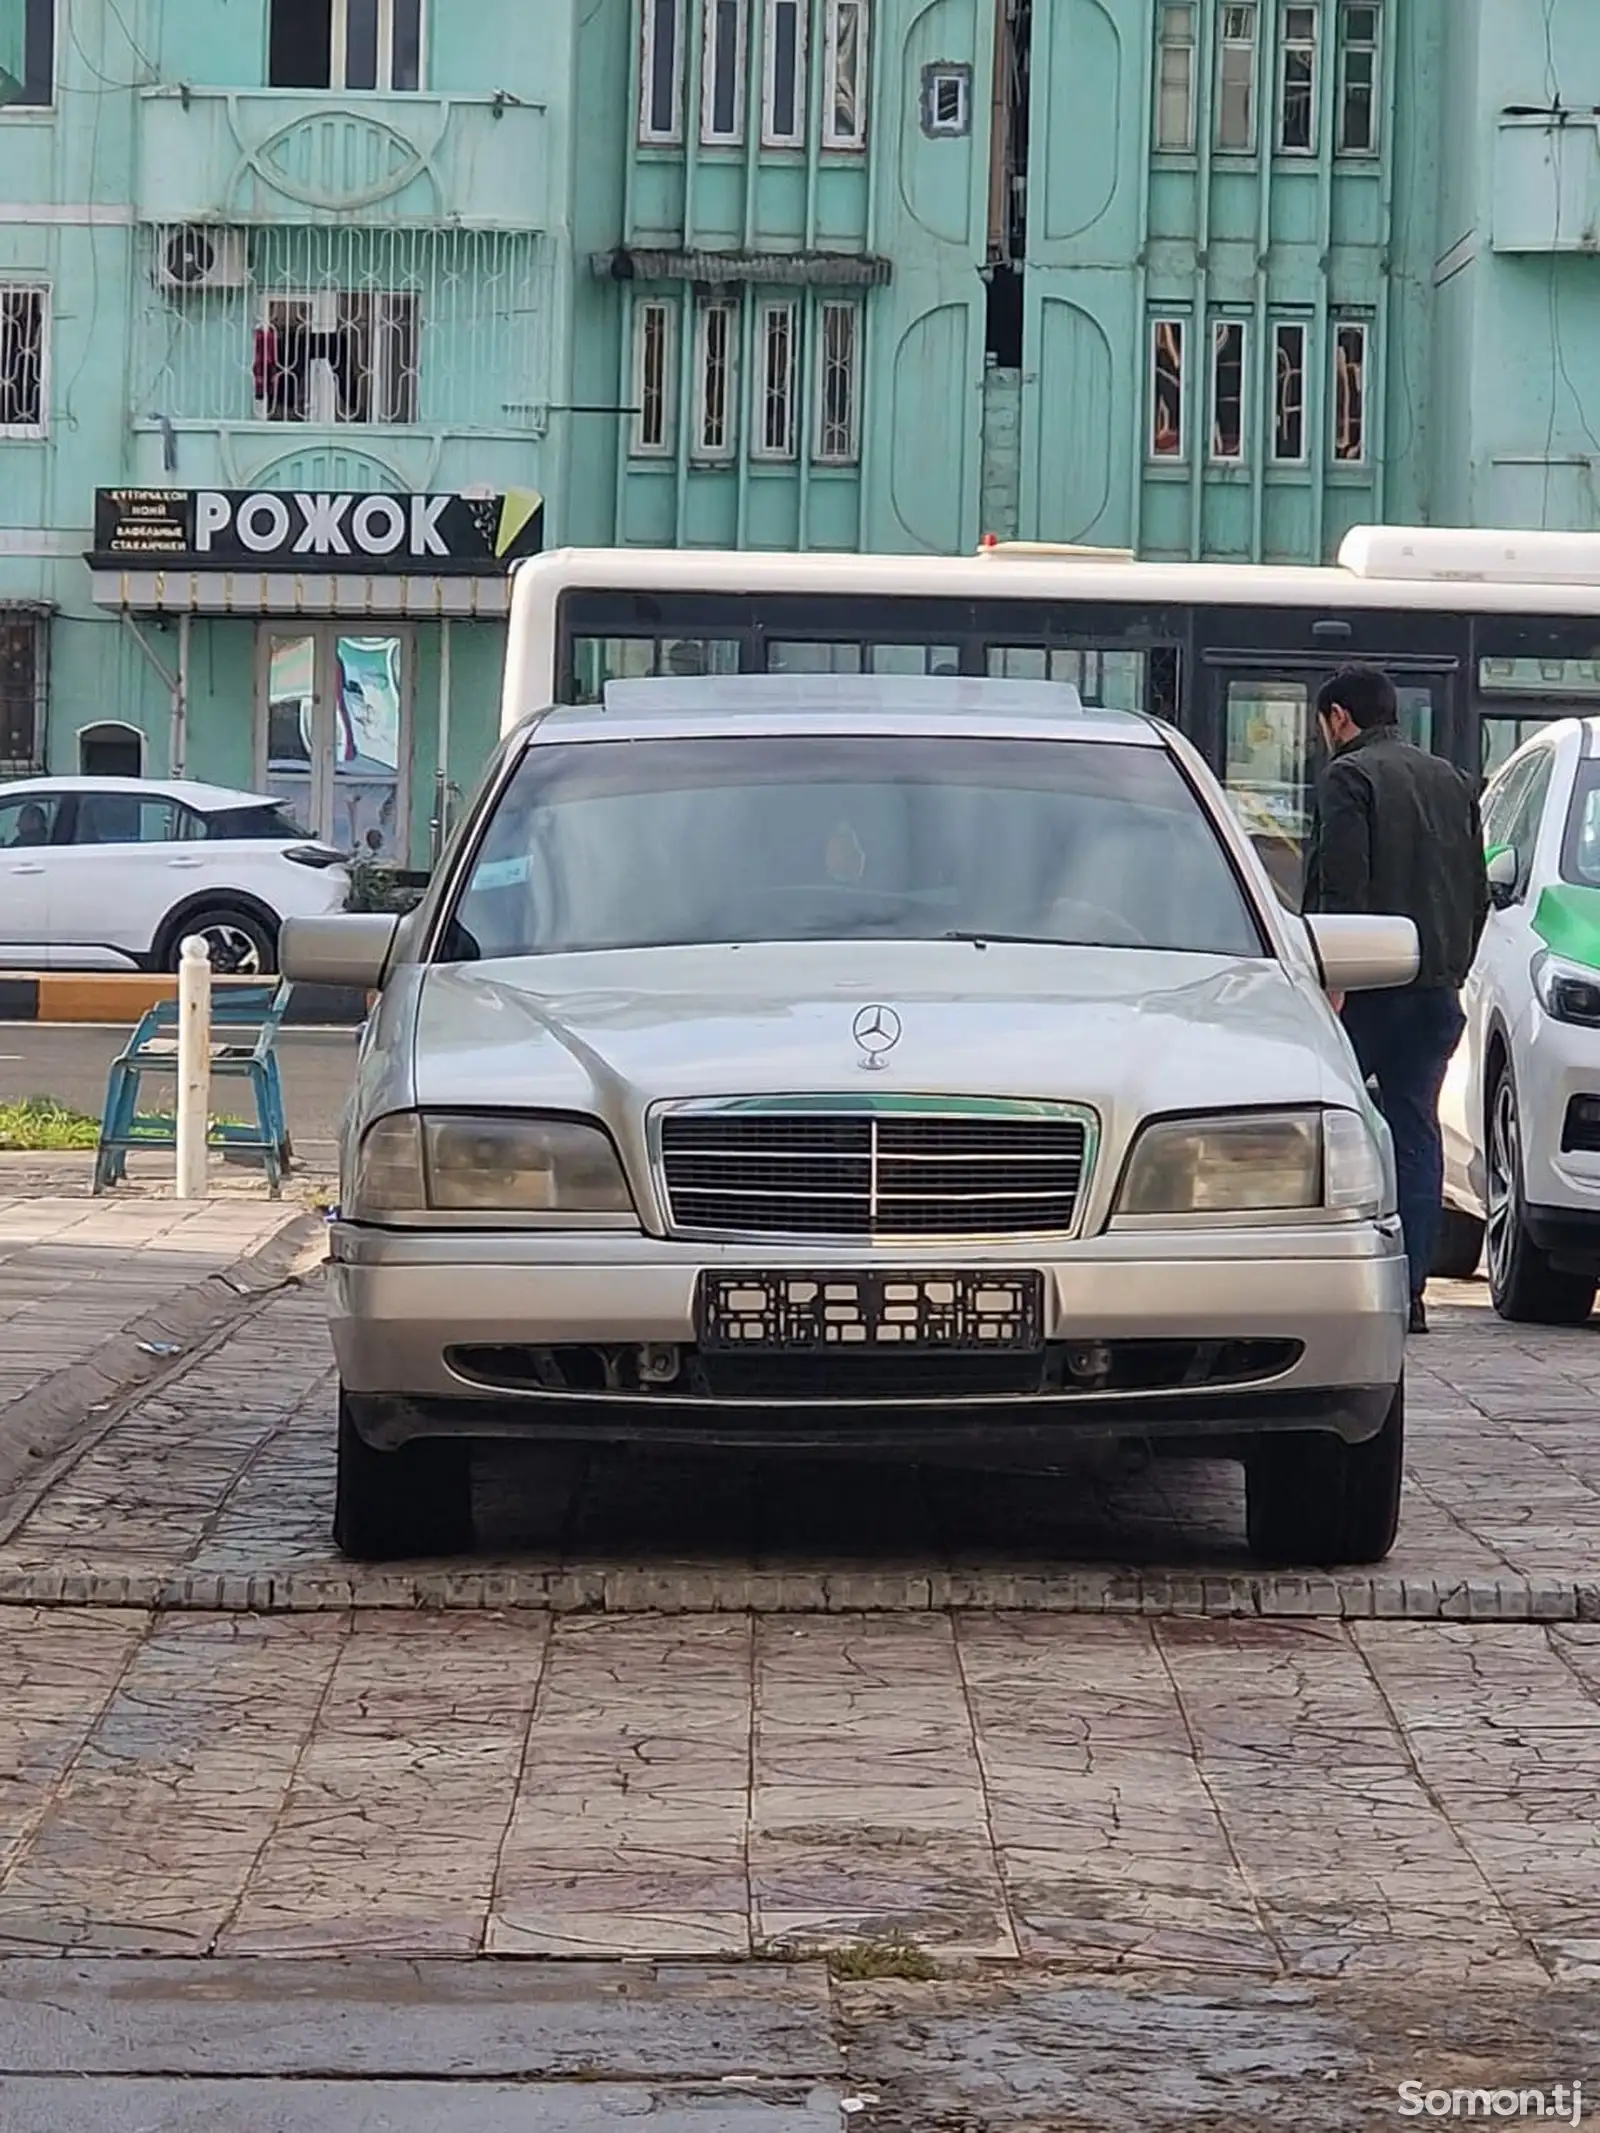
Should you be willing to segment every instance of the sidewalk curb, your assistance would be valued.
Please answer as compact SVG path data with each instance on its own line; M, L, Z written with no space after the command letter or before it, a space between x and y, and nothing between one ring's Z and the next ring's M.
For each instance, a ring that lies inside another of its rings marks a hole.
M0 1023L133 1025L155 1004L176 998L177 976L139 973L8 972L0 976ZM284 1017L283 1027L355 1028L367 1019L370 996L353 989L301 984L293 989ZM215 978L217 989L244 984L261 985L262 979Z
M212 1614L523 1611L544 1614L783 1614L1013 1612L1268 1621L1416 1621L1443 1624L1600 1622L1600 1580L1553 1577L1432 1579L1392 1576L1235 1573L1201 1577L1135 1576L1111 1572L1042 1573L793 1571L761 1573L599 1567L569 1570L316 1571L273 1573L142 1575L37 1570L0 1575L0 1608L89 1608Z
M9 1403L0 1414L0 1542L8 1540L56 1481L135 1403L185 1371L275 1294L299 1281L321 1258L327 1226L317 1214L286 1212L282 1225L265 1244L219 1271L202 1277L117 1333L86 1357ZM151 1353L161 1347L176 1347L176 1354Z

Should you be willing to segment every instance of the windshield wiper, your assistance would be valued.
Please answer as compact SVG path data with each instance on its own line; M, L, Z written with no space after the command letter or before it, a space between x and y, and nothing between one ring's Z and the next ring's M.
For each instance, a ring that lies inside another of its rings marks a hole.
M942 933L937 937L946 942L965 943L981 947L989 945L1040 945L1059 946L1076 945L1048 937L986 930L951 930Z

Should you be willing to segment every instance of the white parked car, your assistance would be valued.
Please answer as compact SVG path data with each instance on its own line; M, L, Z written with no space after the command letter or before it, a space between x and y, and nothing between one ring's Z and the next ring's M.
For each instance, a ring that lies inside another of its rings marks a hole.
M1323 990L1409 983L1418 955L1409 919L1290 916L1194 748L1144 716L1084 712L1075 690L1039 682L746 677L613 684L600 707L555 710L508 738L416 913L291 922L283 939L289 976L383 989L363 1038L331 1248L330 1311L341 1380L335 1536L356 1557L437 1553L469 1540L474 1438L744 1443L1049 1466L1073 1442L1117 1436L1246 1462L1250 1543L1270 1560L1373 1561L1392 1545L1401 1487L1407 1283L1389 1140Z
M1577 1324L1591 1316L1600 1274L1600 717L1555 721L1523 745L1492 779L1481 803L1493 906L1462 998L1467 1025L1440 1102L1446 1160L1446 1220L1435 1272L1465 1277L1475 1271L1484 1246L1494 1307L1509 1320Z
M169 971L176 969L183 939L196 933L207 939L216 971L244 975L276 971L280 928L287 917L316 916L343 909L350 883L342 855L311 840L285 804L271 797L189 782L116 778L43 777L0 785L0 966L16 969Z

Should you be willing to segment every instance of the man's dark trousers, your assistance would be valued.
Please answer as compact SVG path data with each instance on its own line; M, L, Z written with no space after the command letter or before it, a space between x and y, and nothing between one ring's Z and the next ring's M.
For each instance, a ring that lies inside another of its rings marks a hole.
M1394 1140L1399 1204L1413 1297L1421 1295L1431 1269L1441 1218L1443 1186L1443 1149L1438 1113L1443 1081L1465 1025L1455 991L1446 988L1410 987L1349 995L1343 1007L1343 1022L1364 1075L1377 1084L1380 1104Z

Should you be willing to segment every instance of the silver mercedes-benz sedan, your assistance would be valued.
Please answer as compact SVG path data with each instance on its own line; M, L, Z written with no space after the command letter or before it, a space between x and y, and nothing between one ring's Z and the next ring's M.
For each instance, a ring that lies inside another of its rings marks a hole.
M361 1047L331 1245L331 1321L341 1380L336 1539L369 1560L454 1550L471 1542L471 1445L489 1437L775 1446L1050 1466L1076 1441L1114 1436L1245 1461L1251 1547L1274 1561L1376 1561L1395 1537L1401 1479L1407 1287L1389 1146L1326 993L1410 981L1417 945L1408 920L1290 916L1194 748L1150 718L1085 710L1074 690L1041 683L753 677L616 684L598 707L554 709L508 737L417 911L291 922L282 947L290 977L382 988Z

